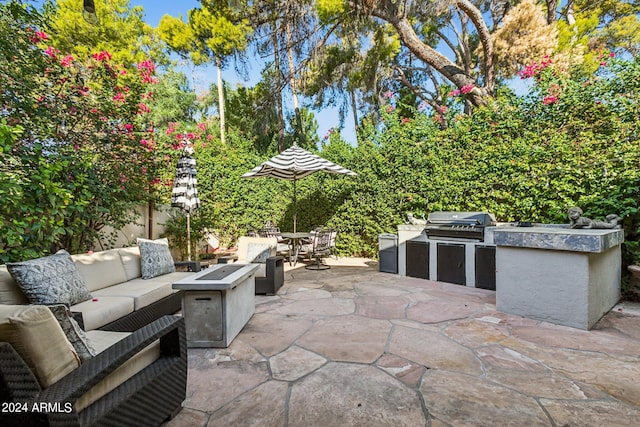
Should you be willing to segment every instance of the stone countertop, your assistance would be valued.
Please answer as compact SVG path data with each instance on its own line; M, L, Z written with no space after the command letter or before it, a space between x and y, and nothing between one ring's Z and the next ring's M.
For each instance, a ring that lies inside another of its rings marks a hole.
M541 226L531 227L510 227L497 227L493 230L494 236L494 243L499 246L530 248L565 251L600 253L621 244L624 240L624 233L622 229L571 229L554 226L546 227Z
M401 231L421 231L425 229L426 225L427 224L412 225L414 224L399 224L398 226L398 230Z

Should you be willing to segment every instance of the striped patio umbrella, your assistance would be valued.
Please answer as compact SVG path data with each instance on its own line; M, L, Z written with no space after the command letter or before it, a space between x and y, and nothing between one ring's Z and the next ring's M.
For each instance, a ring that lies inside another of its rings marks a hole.
M196 161L193 157L193 148L189 142L186 142L181 156L177 163L176 172L176 176L172 191L171 206L179 208L186 212L187 228L187 248L188 260L191 261L190 232L190 214L200 206L200 202L197 193Z
M356 173L334 163L299 147L295 145L287 149L241 176L244 178L269 177L293 181L293 193L294 211L293 215L294 225L294 234L296 231L296 181L316 172L321 171L334 174L341 174L351 176L356 176Z

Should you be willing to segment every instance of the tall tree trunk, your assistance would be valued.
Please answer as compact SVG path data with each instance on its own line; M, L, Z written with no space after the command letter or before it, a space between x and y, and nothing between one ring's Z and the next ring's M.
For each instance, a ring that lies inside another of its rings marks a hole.
M282 104L282 96L280 88L282 87L280 80L281 79L279 47L278 40L278 33L277 22L274 22L274 25L272 33L272 40L274 51L274 63L276 79L276 85L278 89L274 95L276 103L276 107L278 130L277 134L278 144L278 151L281 152L285 149L284 144L285 128L283 107Z
M358 119L357 108L355 92L354 90L350 90L349 92L351 104L352 113L354 122L354 126L356 138L356 141L360 140L359 139L359 124Z
M215 59L217 71L217 77L218 99L219 118L220 124L220 137L222 144L226 144L225 131L225 113L224 90L222 76L222 66L220 58L216 57Z
M291 24L288 16L285 20L285 28L287 48L287 55L289 71L289 82L292 93L292 98L294 109L296 124L296 131L298 138L301 142L301 146L306 147L306 136L304 133L302 126L302 121L297 93L294 58L293 54L292 37Z
M546 0L547 8L547 24L551 24L556 21L556 13L558 4L558 0Z
M487 27L480 10L468 0L461 0L456 2L456 4L469 18L474 24L479 36L483 50L484 58L484 85L486 90L489 95L493 96L495 87L495 76L494 53L493 44L488 27Z

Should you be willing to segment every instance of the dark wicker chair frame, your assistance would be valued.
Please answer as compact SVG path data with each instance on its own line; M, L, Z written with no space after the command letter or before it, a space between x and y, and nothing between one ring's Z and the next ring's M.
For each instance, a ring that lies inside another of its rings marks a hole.
M255 294L275 295L276 293L284 283L284 257L280 256L274 256L276 257L271 257L266 260L266 277L255 277Z
M309 254L310 258L316 257L316 262L305 267L306 269L315 270L323 270L330 269L330 266L322 263L322 257L327 256L331 254L331 246L332 230L327 228L316 229L316 231L312 239L312 249Z
M30 410L25 413L0 413L0 425L7 426L74 426L107 425L127 426L158 425L177 414L186 396L187 366L187 353L184 318L176 316L165 316L141 328L88 361L48 388L42 389L28 367L9 343L0 342L0 403L23 403L30 409L39 404L50 405L59 403L61 410L48 413ZM73 407L67 412L69 402L72 406L76 400L135 354L157 339L160 339L160 358L78 414Z

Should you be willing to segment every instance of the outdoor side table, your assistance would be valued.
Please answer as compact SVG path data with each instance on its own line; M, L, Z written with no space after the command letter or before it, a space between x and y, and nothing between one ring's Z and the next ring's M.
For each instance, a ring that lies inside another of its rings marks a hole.
M182 314L185 319L187 347L228 347L255 312L255 272L260 266L256 264L245 264L241 265L227 264L218 264L174 283L172 288L183 290L182 301Z

